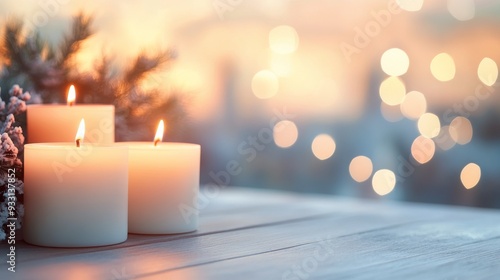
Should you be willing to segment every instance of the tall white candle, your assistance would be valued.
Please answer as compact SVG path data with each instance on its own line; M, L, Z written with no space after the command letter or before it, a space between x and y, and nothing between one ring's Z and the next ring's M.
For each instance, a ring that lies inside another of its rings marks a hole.
M80 143L79 147L74 143L49 143L25 144L25 185L24 194L25 216L23 228L25 241L36 245L56 247L76 247L108 245L123 242L127 239L128 168L128 152L126 147L120 146L104 146L87 143Z
M114 119L115 109L113 105L74 105L74 87L72 86L68 94L68 105L58 105L46 104L40 105L36 104L27 106L27 143L55 142L72 142L74 139L74 130L78 125L80 119L85 118L87 129L87 138L89 142L109 144L114 143L115 125Z
M197 201L199 186L200 155L201 149L200 145L185 143L159 143L157 139L153 142L129 142L117 143L129 148L129 232L141 234L171 234L195 231L198 226Z

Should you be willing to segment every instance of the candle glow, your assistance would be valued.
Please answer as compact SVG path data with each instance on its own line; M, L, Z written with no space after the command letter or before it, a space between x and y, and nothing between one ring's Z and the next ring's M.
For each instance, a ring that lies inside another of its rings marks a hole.
M69 89L67 99L67 103L69 106L73 106L75 104L76 96L75 88L72 84Z
M82 118L80 122L78 130L76 134L75 140L77 148L78 146L79 148L82 142L83 144L83 141L85 133L85 122L83 118Z
M163 120L160 120L156 133L155 137L154 138L154 146L157 146L158 143L162 141L163 136L164 132L164 124Z

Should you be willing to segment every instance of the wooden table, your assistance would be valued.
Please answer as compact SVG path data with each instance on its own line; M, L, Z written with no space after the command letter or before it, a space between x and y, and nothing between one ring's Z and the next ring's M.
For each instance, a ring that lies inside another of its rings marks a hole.
M1 248L2 257L0 279L67 279L71 280L106 279L303 279L500 279L500 210L493 210L419 204L359 200L326 196L302 195L278 192L235 188L229 188L210 200L208 205L201 213L199 231L190 234L161 236L129 235L127 242L114 246L74 249L43 248L20 242L16 248L16 273L7 272L6 258L7 248L4 243Z

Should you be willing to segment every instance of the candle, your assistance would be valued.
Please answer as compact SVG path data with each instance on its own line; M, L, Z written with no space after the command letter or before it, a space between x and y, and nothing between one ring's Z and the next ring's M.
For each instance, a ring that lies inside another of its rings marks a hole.
M23 228L25 241L36 245L56 247L79 247L109 245L123 242L127 239L128 167L128 152L126 147L118 146L106 146L83 142L84 124L83 119L74 143L41 143L25 145L25 184L24 195L25 215Z
M36 104L27 106L27 143L54 142L72 142L74 138L74 129L82 117L86 120L87 132L87 140L92 143L99 143L110 144L114 142L114 111L115 109L113 105L75 105L75 89L72 85L68 93L67 105L50 105L45 104L41 105Z
M125 142L116 144L127 146L129 150L129 232L141 234L171 234L195 231L198 226L197 199L199 187L200 145L185 143L162 143L161 139L163 135L163 121L161 121L158 128L154 142Z

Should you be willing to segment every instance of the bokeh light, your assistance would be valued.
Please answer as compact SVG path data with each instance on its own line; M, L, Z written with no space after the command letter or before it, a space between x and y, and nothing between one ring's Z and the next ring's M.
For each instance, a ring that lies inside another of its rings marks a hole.
M395 173L390 170L386 169L383 169L376 171L372 179L372 186L374 190L377 194L381 196L389 194L394 188L396 184L396 180Z
M401 9L408 11L413 12L421 10L424 1L422 0L396 0L396 2Z
M314 156L321 160L325 160L331 157L334 153L336 148L336 144L334 140L330 135L326 134L320 134L315 137L313 141L311 146Z
M438 80L444 82L452 80L455 76L456 69L455 68L455 63L453 59L449 54L445 53L440 53L433 58L430 65L431 72L434 77Z
M380 61L382 70L388 75L393 76L400 76L406 73L409 67L409 58L407 54L402 50L398 48L391 48L384 52L382 56Z
M411 153L413 157L417 162L421 164L425 164L426 163L432 159L435 153L435 145L434 141L430 139L420 135L413 142L411 148Z
M297 50L299 43L299 37L296 31L293 27L286 25L282 25L274 28L269 32L269 44L272 51L279 54L289 54L294 52Z
M288 120L284 120L277 123L273 128L273 138L275 143L278 147L285 148L291 147L296 141L298 137L298 129L294 122Z
M411 119L417 119L421 117L426 112L427 108L427 102L425 96L421 93L417 91L412 91L405 95L403 102L400 105L401 112L406 118Z
M351 160L349 167L349 171L352 178L357 182L363 182L367 180L371 176L373 169L373 165L371 159L365 156L357 156Z
M272 71L268 70L261 70L255 74L252 80L252 90L255 96L261 99L267 99L272 97L276 95L279 89L279 83L278 78Z
M385 104L387 103L381 102L381 112L384 119L390 122L395 122L399 121L403 119L403 115L401 113L400 108L398 105L392 106Z
M447 0L447 7L449 12L452 16L458 20L463 21L465 21L473 19L475 15L475 5L474 0Z
M439 118L434 114L430 113L424 113L418 120L418 129L421 135L427 138L432 138L438 136L440 132L441 126Z
M472 138L473 134L473 130L471 122L466 118L464 117L459 116L455 118L454 118L450 124L449 129L449 131L450 135L455 142L461 145L464 145L470 142Z
M450 149L454 147L456 143L451 136L449 132L449 125L448 127L447 125L442 127L439 134L433 139L436 145L436 146L445 151Z
M481 176L481 168L475 163L469 163L463 168L461 172L460 177L462 183L466 189L470 189L476 186L480 180Z
M392 106L399 105L404 99L406 93L406 89L404 83L400 78L396 77L387 77L381 84L379 90L380 96L383 102L387 104Z
M486 57L484 58L483 58L478 67L478 76L481 82L488 86L492 86L496 83L498 76L498 68L496 62L490 58Z

